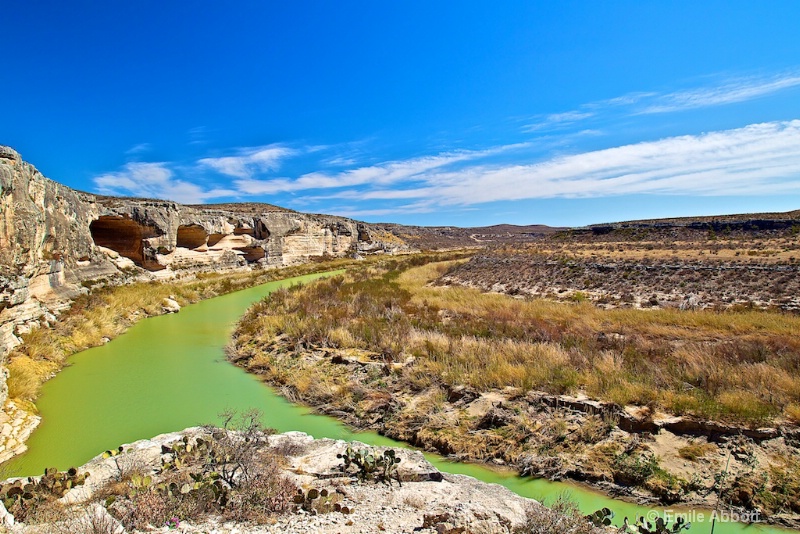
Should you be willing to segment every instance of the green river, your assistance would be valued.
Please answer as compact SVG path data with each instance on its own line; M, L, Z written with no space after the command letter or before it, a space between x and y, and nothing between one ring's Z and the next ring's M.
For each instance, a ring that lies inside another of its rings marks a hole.
M82 464L103 451L123 444L192 426L218 422L218 414L227 409L242 411L255 407L264 413L264 424L281 432L295 430L305 432L318 438L355 439L373 445L405 446L372 432L353 432L333 418L314 414L307 408L291 404L253 376L226 361L224 351L236 322L249 306L277 288L313 280L325 274L314 274L271 283L208 300L183 308L180 313L155 317L141 321L115 340L71 357L69 366L44 385L38 405L43 421L28 441L29 451L5 466L11 475L26 476L42 473L45 467L54 466L63 469ZM609 498L578 485L525 478L479 465L449 462L439 456L427 454L428 459L442 471L469 475L484 481L500 484L519 494L548 503L566 491L586 514L605 506L615 511L616 519L656 513L648 508ZM786 532L774 527L717 521L715 534ZM686 512L694 524L690 532L710 532L710 519L702 525L698 519L710 517L709 511Z

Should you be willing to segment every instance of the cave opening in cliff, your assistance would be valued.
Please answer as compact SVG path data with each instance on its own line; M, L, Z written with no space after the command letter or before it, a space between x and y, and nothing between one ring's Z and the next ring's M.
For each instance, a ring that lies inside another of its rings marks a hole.
M206 245L209 235L203 227L197 224L193 224L189 225L182 225L178 227L176 245L183 248L194 249Z
M219 233L211 233L213 234L209 234L207 243L208 247L212 247L215 245L225 237L225 234Z
M95 244L112 250L125 257L131 259L135 264L150 270L158 270L164 268L153 260L145 257L143 240L156 235L155 228L144 226L129 218L120 216L100 216L97 220L90 222L90 233Z
M233 234L234 232L234 235L249 235L254 237L255 235L254 229L246 226L235 227Z
M258 239L269 239L271 234L268 228L264 222L260 220L258 220L255 225L255 237Z
M260 246L255 246L251 247L242 247L235 249L240 251L248 263L254 263L264 259L266 256L266 252L264 248Z

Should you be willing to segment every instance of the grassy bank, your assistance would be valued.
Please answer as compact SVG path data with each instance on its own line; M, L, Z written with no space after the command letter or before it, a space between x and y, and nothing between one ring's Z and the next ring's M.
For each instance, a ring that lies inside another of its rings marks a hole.
M436 384L446 387L465 385L481 391L512 386L523 390L538 389L554 394L579 393L624 405L633 404L674 413L755 426L775 424L783 420L800 421L800 327L800 316L753 310L718 312L687 312L674 309L650 310L621 309L601 310L586 302L567 304L538 299L522 300L461 287L438 287L427 285L452 266L442 262L405 270L365 270L348 278L338 277L295 292L279 291L251 311L238 330L241 345L255 338L264 342L284 333L298 345L358 350L377 354L382 362L399 362L410 356L417 358L410 384L419 391Z
M140 319L163 313L162 306L164 299L171 296L182 306L202 300L276 280L310 273L343 268L357 264L353 259L339 259L279 269L244 272L201 274L191 280L175 280L164 282L143 282L126 285L95 288L91 292L76 299L69 309L62 313L53 327L35 329L22 337L23 344L15 349L7 358L9 397L21 401L28 406L37 398L41 385L61 369L70 355L102 343L121 334Z
M371 428L424 447L470 459L509 462L525 472L555 476L571 476L641 488L668 502L710 499L722 483L729 502L770 511L799 512L800 470L789 446L767 450L752 443L731 439L722 444L683 438L673 445L621 433L614 420L537 405L531 392L584 395L594 399L635 406L643 418L672 413L748 427L794 423L800 418L800 342L792 334L800 330L799 316L767 311L601 310L586 302L561 303L544 300L523 300L462 287L443 287L430 284L458 263L417 259L378 264L302 288L278 291L252 308L242 320L235 335L234 358L252 372L258 373L293 399L303 401L358 426ZM733 447L749 452L734 462L727 482L717 479ZM671 465L666 456L683 459Z

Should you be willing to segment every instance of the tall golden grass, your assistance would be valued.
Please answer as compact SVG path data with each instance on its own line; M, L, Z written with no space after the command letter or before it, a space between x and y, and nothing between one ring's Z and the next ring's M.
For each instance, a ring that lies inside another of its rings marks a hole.
M800 316L760 310L707 311L600 309L587 302L564 303L540 299L524 300L463 287L439 286L432 283L459 262L449 261L419 265L415 263L378 265L293 291L278 292L254 308L240 323L236 343L254 346L267 343L277 334L287 335L297 347L322 346L369 351L383 361L403 361L411 355L416 358L413 370L406 370L408 383L418 390L433 386L467 385L482 391L510 386L526 390L536 389L556 393L583 393L597 399L659 408L668 412L757 425L776 423L785 418L796 422L800 414Z

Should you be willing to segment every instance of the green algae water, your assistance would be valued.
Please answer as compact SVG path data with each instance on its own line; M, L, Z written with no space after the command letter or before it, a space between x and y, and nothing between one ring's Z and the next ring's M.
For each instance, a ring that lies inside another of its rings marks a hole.
M187 306L178 313L145 319L111 342L72 356L67 367L44 385L38 404L43 421L28 441L29 451L3 466L12 476L28 476L42 473L47 466L63 469L82 464L103 451L120 445L193 426L219 422L218 414L229 408L240 412L255 408L264 413L264 424L281 432L295 430L305 432L317 438L355 439L369 444L400 447L404 445L374 433L354 433L333 418L312 414L309 409L291 404L252 375L226 361L224 351L236 322L250 305L278 288L312 281L337 271L293 278L252 288ZM521 495L548 503L566 492L586 514L606 506L614 511L618 520L656 513L656 510L609 498L578 485L525 478L479 465L449 462L439 456L427 454L428 459L442 471L472 476L483 481L500 484ZM785 532L773 527L718 521L714 534ZM690 532L710 532L710 512L681 510L695 523Z

